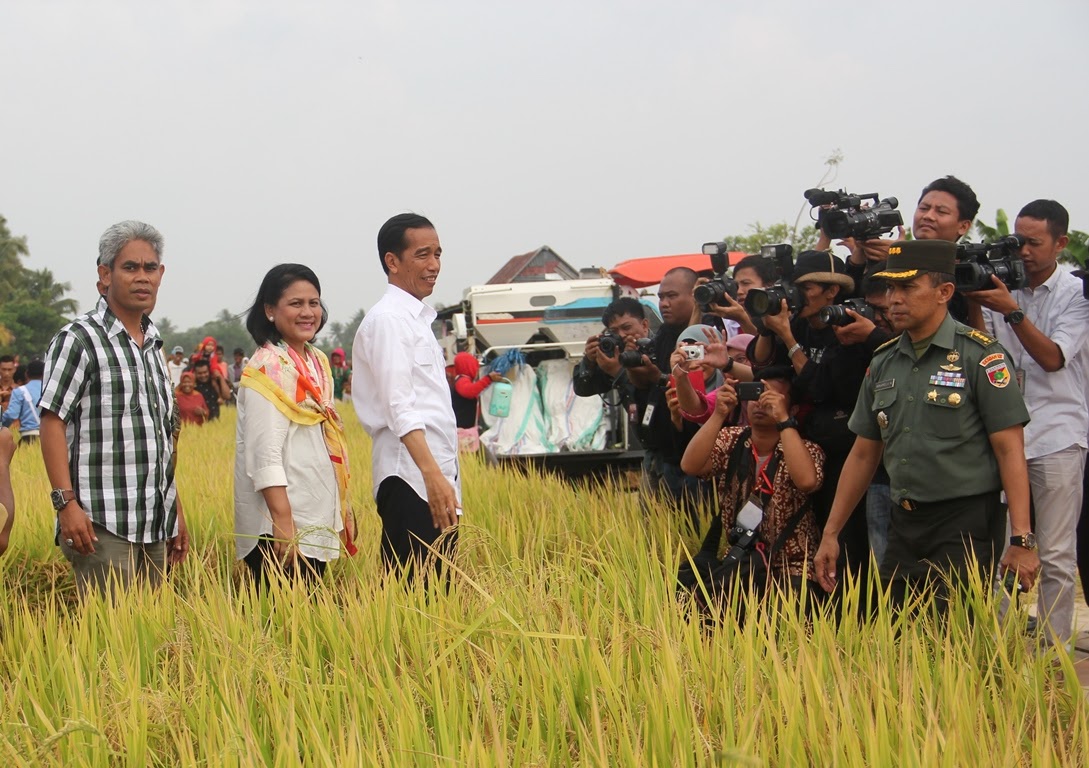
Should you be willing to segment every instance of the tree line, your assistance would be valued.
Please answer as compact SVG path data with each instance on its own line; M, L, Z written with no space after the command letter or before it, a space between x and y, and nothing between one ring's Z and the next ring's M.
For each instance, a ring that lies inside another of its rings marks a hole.
M18 354L23 361L42 356L54 334L79 311L78 303L69 296L71 284L57 281L50 269L29 269L22 260L31 256L26 237L12 235L4 216L0 215L0 354ZM178 329L168 317L154 318L167 350L179 344L190 354L205 337L212 336L223 346L229 356L234 348L242 348L247 356L253 349L253 341L244 326L244 317L223 309L212 320L185 330ZM354 335L364 315L361 308L347 323L330 322L319 337L318 346L327 351L337 347L343 347L349 361Z

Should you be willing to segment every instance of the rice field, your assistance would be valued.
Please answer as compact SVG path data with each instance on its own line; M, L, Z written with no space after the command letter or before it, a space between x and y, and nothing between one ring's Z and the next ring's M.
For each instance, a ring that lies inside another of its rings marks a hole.
M378 525L369 485L369 443L347 407L355 501L362 520L361 554L335 563L317 591L282 586L256 596L234 562L232 528L233 411L208 428L188 428L182 437L179 478L194 548L165 590L77 602L69 569L52 543L53 515L39 452L21 448L12 467L19 515L10 550L0 561L0 680L0 754L6 765L89 766L370 766L694 766L701 765L1040 766L1089 764L1089 722L1085 698L1066 656L1029 654L1017 617L1000 627L981 590L971 631L963 607L955 610L947 628L882 618L866 626L820 618L810 624L774 602L740 629L729 624L707 633L674 600L673 577L682 546L696 543L666 512L645 516L635 495L607 487L588 488L465 462L465 506L455 586L444 594L382 581L378 555Z

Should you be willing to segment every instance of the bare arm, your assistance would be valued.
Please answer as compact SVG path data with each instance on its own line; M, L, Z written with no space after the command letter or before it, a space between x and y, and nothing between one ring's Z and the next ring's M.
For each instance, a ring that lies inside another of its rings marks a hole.
M0 429L0 503L8 514L0 523L0 556L6 551L15 517L15 501L10 478L10 463L15 451L14 439L9 429Z
M990 434L989 439L997 460L1002 483L1007 499L1011 531L1015 536L1031 531L1029 504L1030 490L1024 448L1023 427L1018 425ZM1038 553L1018 546L1009 546L1000 563L1004 569L1016 572L1022 585L1026 590L1031 588L1040 567Z
M273 548L276 555L287 563L293 561L297 554L297 532L287 492L286 486L272 486L261 489L261 493L268 507L273 522Z
M47 474L52 488L66 490L73 488L68 463L68 452L65 422L48 408L41 411L40 442ZM93 542L97 541L90 518L77 500L73 499L57 514L61 540L72 540L71 546L78 552L84 555L94 554Z
M457 524L457 499L455 490L451 483L444 477L427 444L424 430L417 429L409 432L401 438L411 457L421 472L425 485L428 503L436 529L442 530Z

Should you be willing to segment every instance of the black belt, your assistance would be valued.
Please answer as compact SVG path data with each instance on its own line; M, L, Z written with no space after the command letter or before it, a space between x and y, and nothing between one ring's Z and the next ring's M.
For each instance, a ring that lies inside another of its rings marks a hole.
M986 493L969 496L953 498L930 502L923 502L906 498L902 499L898 502L898 506L907 511L912 512L918 511L924 508L961 503L985 499L990 496L997 495L1000 491L991 491Z

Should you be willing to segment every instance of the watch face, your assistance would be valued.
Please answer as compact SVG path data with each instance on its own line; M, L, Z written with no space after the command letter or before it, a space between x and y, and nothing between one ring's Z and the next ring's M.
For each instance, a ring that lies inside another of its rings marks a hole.
M1037 545L1035 534L1030 532L1023 537L1025 547L1031 549L1035 549Z
M54 489L50 493L50 499L54 509L58 511L64 507L64 495L62 490Z

